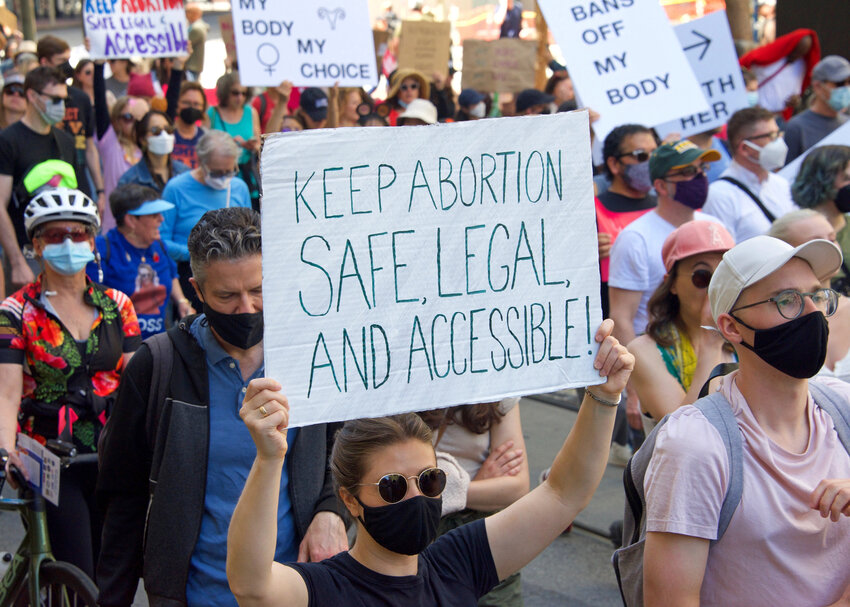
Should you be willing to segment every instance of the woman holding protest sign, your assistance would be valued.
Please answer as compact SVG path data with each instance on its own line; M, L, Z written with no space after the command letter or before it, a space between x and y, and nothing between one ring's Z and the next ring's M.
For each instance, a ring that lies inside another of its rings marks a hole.
M230 135L241 149L238 164L241 177L249 187L252 204L255 209L259 209L259 176L257 164L261 132L258 112L249 103L249 89L241 85L238 72L232 71L220 77L216 84L216 90L218 105L208 108L207 113L211 129L224 131Z
M611 336L613 321L605 320L594 335L599 347L594 364L606 383L588 388L574 426L553 465L548 480L518 501L494 515L451 531L429 546L436 535L446 474L437 467L430 430L418 416L410 414L348 422L337 436L331 459L331 468L343 502L357 522L357 542L351 550L319 563L273 563L280 477L287 450L288 403L279 383L269 377L250 382L240 413L257 445L257 456L231 521L228 539L227 574L236 598L254 605L322 606L338 604L342 595L352 604L389 605L472 605L501 580L518 571L550 544L589 502L606 467L616 405L634 366L634 357Z
M702 387L717 364L734 361L732 351L714 325L709 309L708 286L712 275L725 251L735 246L734 240L725 228L717 223L696 220L684 224L672 232L664 241L662 254L667 275L648 302L649 320L646 333L628 344L636 359L632 382L640 401L644 430L648 434L659 420L679 407L697 401Z

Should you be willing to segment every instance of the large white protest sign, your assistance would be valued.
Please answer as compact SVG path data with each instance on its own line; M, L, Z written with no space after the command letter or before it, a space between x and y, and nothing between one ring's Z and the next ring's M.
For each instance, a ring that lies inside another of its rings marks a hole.
M182 55L187 51L188 29L182 0L88 0L83 3L83 19L85 34L90 40L90 55L95 59L128 58L132 56L163 57Z
M601 383L592 363L596 348L593 336L601 320L598 265L587 112L390 129L348 129L307 131L267 137L262 153L265 352L266 375L280 380L291 404L290 424L294 426L436 408Z
M577 91L586 105L601 115L592 127L601 140L615 127L624 123L658 124L677 116L702 112L709 110L698 83L658 0L594 0L578 2L565 2L561 0L539 0L539 4L566 58L566 62Z
M233 0L231 4L237 52L240 62L241 83L252 86L274 86L285 80L290 80L296 85L321 87L338 85L370 88L377 84L378 74L375 63L374 43L369 17L367 0L304 0L282 2L278 0Z
M850 146L850 121L843 125L822 139L779 171L778 174L784 177L790 182L794 181L803 161L813 149L826 145L841 145Z
M748 107L744 82L725 11L717 11L700 19L677 26L674 30L697 78L709 107L708 111L685 115L678 119L660 124L655 127L660 137L666 137L669 133L678 132L684 137L710 130L724 125L735 111Z

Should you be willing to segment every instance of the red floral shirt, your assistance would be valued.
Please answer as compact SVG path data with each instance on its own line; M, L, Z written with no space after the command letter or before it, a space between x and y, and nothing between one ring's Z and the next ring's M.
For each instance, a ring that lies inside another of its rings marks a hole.
M41 277L5 299L0 306L0 363L23 364L23 390L19 419L23 431L42 441L51 438L71 439L82 452L96 451L97 439L117 389L124 362L123 354L135 351L141 343L140 329L132 303L124 293L89 281L84 300L98 312L86 342L77 342L58 317L47 310L41 300Z

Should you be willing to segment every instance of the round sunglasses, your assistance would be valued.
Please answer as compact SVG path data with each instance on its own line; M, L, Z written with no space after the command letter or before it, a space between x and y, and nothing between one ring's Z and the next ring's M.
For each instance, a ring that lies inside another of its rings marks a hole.
M164 126L166 127L154 126L149 128L149 134L153 136L159 136L163 131L170 135L174 133L174 127L170 125Z
M691 275L691 281L694 286L699 289L706 289L709 285L713 273L709 270L700 268L693 271Z
M416 479L421 494L430 498L437 498L443 491L446 484L446 476L444 471L435 467L426 469L416 475L408 477L399 473L384 474L377 483L360 483L356 486L377 486L381 499L390 504L394 504L403 500L408 490L408 479Z

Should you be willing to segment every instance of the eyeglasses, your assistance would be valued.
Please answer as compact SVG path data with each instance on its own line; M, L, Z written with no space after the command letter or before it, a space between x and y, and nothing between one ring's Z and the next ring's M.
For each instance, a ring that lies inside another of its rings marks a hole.
M128 112L127 113L123 113L119 116L121 120L128 123L131 122L135 122L135 118L133 114L132 114Z
M832 81L832 85L833 84L837 87L839 87L850 86L850 78L848 78L843 81Z
M436 498L443 492L446 484L446 476L444 471L435 467L424 470L417 475L407 477L399 473L390 473L381 477L378 483L360 483L356 486L377 486L380 495L385 502L392 504L402 501L408 490L408 479L416 479L420 491L425 497Z
M650 153L645 150L641 149L637 149L630 152L618 154L617 157L618 159L626 157L631 157L635 159L639 163L645 162L650 158Z
M419 84L415 82L413 83L407 84L403 84L399 87L401 91L414 90L418 90L419 88Z
M752 141L752 140L768 138L772 141L783 135L782 131L777 130L773 131L756 135L751 136L746 138L747 141Z
M213 178L230 178L235 177L238 171L236 169L226 170L212 170L206 167L204 167L209 176Z
M34 237L42 240L47 244L61 244L66 238L70 238L75 243L86 242L90 236L88 230L77 228L69 228L54 227L43 230Z
M782 317L789 320L797 319L803 312L805 305L805 297L809 297L819 311L823 312L826 317L832 316L836 312L838 305L838 293L830 288L825 288L810 292L800 292L793 289L783 290L775 296L764 300L733 309L730 313L749 308L766 303L774 303Z
M700 174L704 174L709 168L711 164L705 163L698 166L690 165L682 168L673 173L671 173L665 176L665 181L672 177L684 177L690 179Z
M11 84L6 86L3 90L3 94L8 95L15 95L22 98L26 95L25 94L24 87L19 84Z
M68 99L67 95L65 96L53 95L46 93L42 91L38 91L39 95L49 98L53 103L62 102L64 105Z
M238 96L242 96L244 97L248 95L248 93L247 89L233 89L230 91L230 95L235 97Z
M713 272L704 268L700 268L693 271L691 275L691 281L694 286L699 289L706 289L709 285Z
M163 131L169 134L173 134L174 130L174 126L168 125L164 127L156 126L150 127L148 133L153 136L159 136Z

